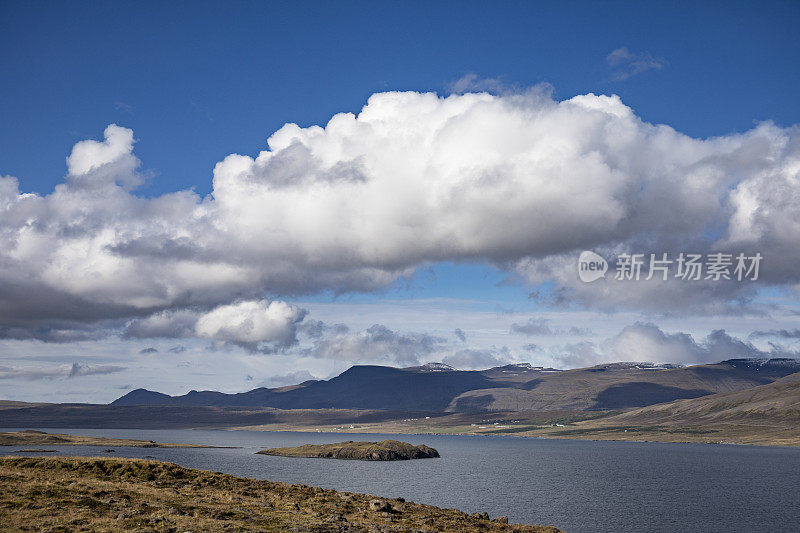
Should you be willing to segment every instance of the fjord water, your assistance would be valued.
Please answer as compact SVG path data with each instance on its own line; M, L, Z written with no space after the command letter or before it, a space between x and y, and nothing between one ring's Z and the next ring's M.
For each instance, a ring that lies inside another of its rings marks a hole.
M797 531L800 526L800 449L778 447L552 440L501 437L228 431L188 430L106 430L41 428L45 431L95 436L146 439L154 441L236 446L228 449L115 448L115 453L104 453L102 447L46 446L60 455L95 455L156 458L185 466L243 476L394 497L471 512L488 512L491 516L508 515L511 522L550 524L569 532L748 531ZM385 438L432 446L440 452L442 458L410 461L372 462L277 457L254 454L261 448L354 440L381 440ZM19 447L3 447L0 454L10 455Z

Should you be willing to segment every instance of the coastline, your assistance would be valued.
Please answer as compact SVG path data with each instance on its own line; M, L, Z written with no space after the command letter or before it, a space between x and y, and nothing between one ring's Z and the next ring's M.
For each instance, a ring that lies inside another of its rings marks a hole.
M338 434L437 435L496 436L566 440L610 441L623 442L648 442L714 444L784 447L800 447L800 429L788 427L777 428L769 426L771 434L758 433L764 426L748 426L740 424L717 425L706 428L659 426L638 426L632 425L623 427L579 422L568 425L519 431L512 427L510 431L502 431L472 427L403 426L396 423L361 424L350 427L321 425L315 426L276 424L225 427L220 429L235 431L284 431Z
M149 440L84 436L61 433L52 433L36 430L24 430L11 432L0 432L0 446L41 446L45 445L56 446L94 446L152 448L227 448L219 446L197 444L161 443Z

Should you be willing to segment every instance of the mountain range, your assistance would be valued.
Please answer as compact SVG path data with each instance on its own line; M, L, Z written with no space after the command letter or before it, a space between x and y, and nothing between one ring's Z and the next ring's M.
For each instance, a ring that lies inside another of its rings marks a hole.
M656 365L649 363L613 363L572 370L560 370L532 366L526 363L501 366L479 371L457 370L441 363L405 368L378 366L354 366L330 380L312 380L288 387L254 389L243 393L229 394L213 391L192 391L182 396L172 396L144 389L136 389L112 402L110 406L196 406L219 407L268 407L282 409L360 409L404 411L459 412L543 410L597 410L642 407L682 399L697 398L714 394L740 391L769 383L800 370L800 361L792 359L733 359L714 364L688 366Z

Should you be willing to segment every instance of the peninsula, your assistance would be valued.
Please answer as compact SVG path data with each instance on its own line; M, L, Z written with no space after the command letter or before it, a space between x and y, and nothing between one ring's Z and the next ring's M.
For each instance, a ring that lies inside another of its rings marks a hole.
M0 446L39 446L43 445L102 446L134 447L153 448L217 448L214 446L193 444L159 443L149 440L80 436L65 434L52 434L41 431L31 430L25 430L14 432L0 432Z
M511 524L504 516L490 518L486 513L468 513L405 501L401 498L379 498L370 495L342 492L299 484L293 485L186 468L170 463L142 459L61 457L0 457L0 507L3 511L3 526L7 530L176 531L198 531L217 532L234 530L276 532L291 531L358 532L382 531L457 532L469 531L504 532L559 533L555 527Z

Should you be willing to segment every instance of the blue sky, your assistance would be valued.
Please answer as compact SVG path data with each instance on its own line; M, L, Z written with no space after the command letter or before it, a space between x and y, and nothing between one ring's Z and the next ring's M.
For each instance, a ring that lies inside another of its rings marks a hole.
M800 122L800 103L797 99L800 9L797 2L571 2L504 2L491 5L481 2L137 2L1 2L0 66L6 81L0 89L0 158L4 172L23 177L25 191L48 192L65 175L64 157L78 140L97 137L110 122L135 130L138 156L159 178L141 192L149 195L193 186L200 194L209 192L212 166L231 152L254 154L263 149L266 137L285 123L324 124L335 112L360 110L371 93L388 90L448 91L449 84L469 73L518 86L551 83L559 100L588 92L617 94L646 121L669 124L690 136L707 137L750 129L756 120L772 120L784 126ZM620 46L662 59L664 66L621 81L614 81L604 58Z
M733 336L727 354L796 355L799 339L764 332L796 329L799 247L797 172L800 114L800 3L794 2L85 2L0 2L0 173L10 206L0 219L4 247L0 269L0 378L15 399L113 397L117 391L154 382L167 393L190 388L247 389L253 380L273 386L310 376L327 377L357 362L404 364L444 358L466 367L525 360L553 366L579 366L626 356L685 363L700 362L720 353L707 335L722 328ZM615 288L614 284L574 285L574 256L582 249L675 253L723 250L765 253L764 279L757 284ZM406 139L444 132L438 112L465 126L407 151ZM361 111L315 140L315 129L285 129L284 124L325 127L333 116ZM417 154L419 182L394 159L399 152ZM257 158L271 136L270 163L234 158L231 153ZM400 140L379 135L375 117L385 118ZM254 332L231 331L230 324L256 324ZM409 90L406 101L379 94ZM343 181L378 185L349 190ZM554 132L551 138L526 135L541 129ZM188 189L197 195L167 196ZM421 93L439 94L435 104Z

